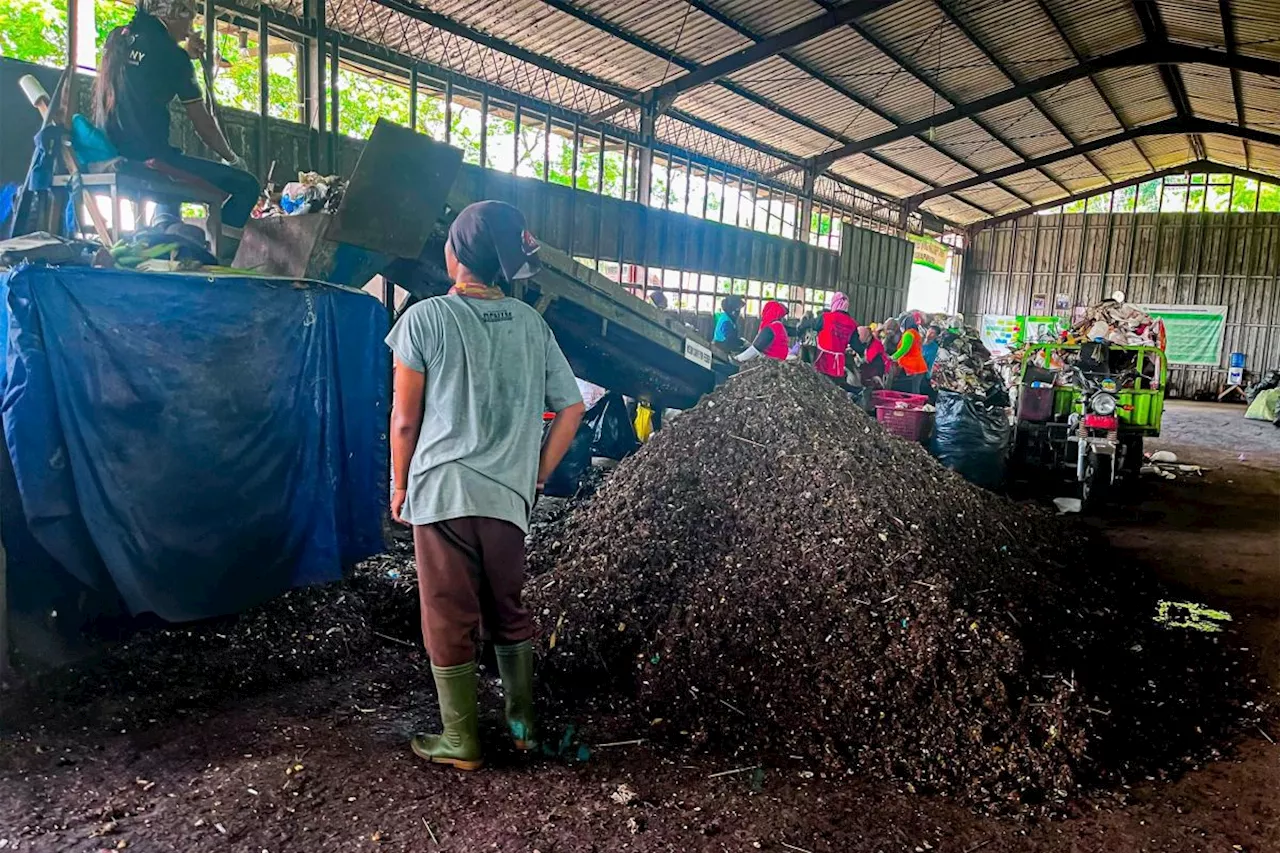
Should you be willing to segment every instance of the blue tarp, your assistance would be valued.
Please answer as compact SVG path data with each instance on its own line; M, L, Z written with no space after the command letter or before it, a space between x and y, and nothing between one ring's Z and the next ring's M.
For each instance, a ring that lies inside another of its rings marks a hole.
M129 612L180 621L238 612L296 586L337 580L343 567L383 549L381 522L386 493L386 313L377 300L359 291L289 280L29 266L0 276L7 365L2 421L25 519L35 539L71 577L105 597L116 597ZM21 554L9 563L11 584L23 584Z

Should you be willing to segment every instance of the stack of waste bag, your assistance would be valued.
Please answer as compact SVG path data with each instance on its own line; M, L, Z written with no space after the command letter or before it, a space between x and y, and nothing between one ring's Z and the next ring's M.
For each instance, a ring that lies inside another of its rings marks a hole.
M729 766L776 762L822 773L863 772L898 780L907 790L940 793L995 812L1060 806L1086 786L1157 772L1211 747L1240 706L1241 663L1213 635L1156 625L1161 592L1132 565L1038 508L1018 505L965 483L911 443L891 439L843 393L803 366L771 362L745 370L690 409L619 466L551 539L533 543L527 602L539 625L542 680L560 701L610 702L616 712L632 713L645 738L733 753Z
M937 395L933 434L929 446L931 451L942 463L974 483L989 488L998 488L1004 480L1006 455L1010 437L1008 417L1009 398L1006 386L977 330L964 325L962 321L942 333L931 377Z

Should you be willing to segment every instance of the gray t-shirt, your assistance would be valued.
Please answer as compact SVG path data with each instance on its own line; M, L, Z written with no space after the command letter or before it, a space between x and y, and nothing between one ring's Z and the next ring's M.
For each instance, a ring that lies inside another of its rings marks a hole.
M462 517L484 517L509 521L527 532L529 515L535 496L544 411L560 411L582 400L575 378L549 327L535 309L516 299L484 300L451 295L424 300L409 308L385 339L401 363L426 375L424 418L411 465L403 518L415 526Z

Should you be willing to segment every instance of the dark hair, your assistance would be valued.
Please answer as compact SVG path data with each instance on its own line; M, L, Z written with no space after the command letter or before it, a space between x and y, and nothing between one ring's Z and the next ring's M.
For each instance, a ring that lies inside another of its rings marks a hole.
M722 310L726 313L731 314L744 308L744 300L739 295L730 295L725 297L722 302Z
M128 26L114 28L105 40L102 57L92 91L93 121L100 128L104 128L115 111L117 94L123 85L128 51L131 39Z

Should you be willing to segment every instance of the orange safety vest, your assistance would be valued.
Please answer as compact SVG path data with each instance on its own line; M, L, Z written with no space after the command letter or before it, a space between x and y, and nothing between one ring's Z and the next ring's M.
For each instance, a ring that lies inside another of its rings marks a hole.
M898 359L898 363L907 375L912 376L928 372L928 365L923 355L922 348L922 336L918 330L907 329L903 333L904 337L910 335L909 350Z

